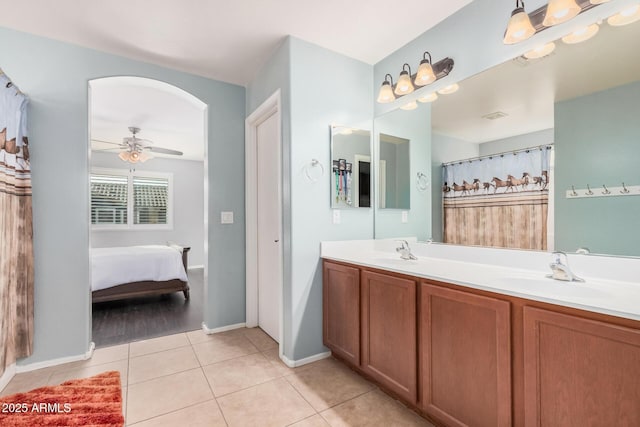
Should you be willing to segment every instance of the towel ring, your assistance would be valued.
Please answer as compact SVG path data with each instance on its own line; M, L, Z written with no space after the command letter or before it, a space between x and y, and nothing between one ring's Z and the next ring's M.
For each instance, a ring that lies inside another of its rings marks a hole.
M324 166L316 159L312 159L305 167L304 171L307 178L310 182L317 182L319 178L320 178L325 175L324 174L325 170L324 171ZM311 173L312 170L317 167L321 168L320 169L320 174L319 176L314 178Z
M421 172L417 172L416 184L419 191L426 191L429 185L429 181L427 175Z

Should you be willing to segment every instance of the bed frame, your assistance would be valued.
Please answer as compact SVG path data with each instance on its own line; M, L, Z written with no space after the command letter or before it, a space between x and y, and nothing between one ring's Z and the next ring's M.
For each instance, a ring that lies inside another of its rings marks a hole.
M92 292L92 301L93 303L117 300L128 298L146 296L159 295L182 291L186 300L190 299L188 282L177 279L165 281L143 281L127 283L108 288L95 291ZM182 254L182 261L186 272L187 268L188 253L191 247L184 247Z

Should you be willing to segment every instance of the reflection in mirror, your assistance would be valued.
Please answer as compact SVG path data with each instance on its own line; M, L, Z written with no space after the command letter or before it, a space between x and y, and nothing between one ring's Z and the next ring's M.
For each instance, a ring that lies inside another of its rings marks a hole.
M371 187L371 131L343 126L331 125L331 157L332 161L331 178L331 208L371 207L372 192Z
M640 103L640 23L617 28L603 23L597 35L584 43L571 45L556 41L556 48L550 55L536 59L516 58L461 82L459 92L439 99L432 104L432 167L433 239L442 242L442 163L554 143L554 164L552 172L549 214L553 219L548 224L550 234L547 248L574 252L580 247L589 247L592 252L620 255L640 256L640 228L631 226L640 214L640 197L623 196L571 199L566 194L574 185L576 189L618 187L640 184L637 165L640 154L638 114Z
M410 209L410 152L409 147L411 142L407 139L381 133L378 138L379 144L378 179L379 191L378 189L379 201L378 207L382 209Z

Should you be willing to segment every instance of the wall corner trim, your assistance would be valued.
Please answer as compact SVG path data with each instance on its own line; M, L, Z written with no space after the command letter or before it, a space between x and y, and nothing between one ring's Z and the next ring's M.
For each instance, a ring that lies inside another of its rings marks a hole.
M81 361L90 359L93 355L95 348L95 343L90 341L89 349L83 354L73 356L69 356L60 358L47 360L39 362L16 366L16 373L21 373L28 372L40 369L64 364L72 362Z
M4 389L9 383L16 373L16 365L17 364L13 363L12 364L6 367L4 372L0 377L0 392L4 390Z
M311 363L327 358L331 357L331 351L325 352L310 356L302 359L294 360L289 359L284 355L279 356L281 359L288 367L293 368L302 366Z
M203 322L202 325L202 329L205 333L206 334L214 334L241 328L243 328L247 325L244 323L239 323L220 327L211 329L207 326L205 322Z

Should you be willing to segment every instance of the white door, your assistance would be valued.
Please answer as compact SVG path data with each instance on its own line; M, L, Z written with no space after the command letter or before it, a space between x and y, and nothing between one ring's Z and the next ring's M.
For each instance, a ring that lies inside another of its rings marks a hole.
M257 126L256 132L257 140L257 247L258 304L258 326L278 342L280 341L279 333L280 291L282 276L280 182L280 159L278 127L278 114L273 114Z

